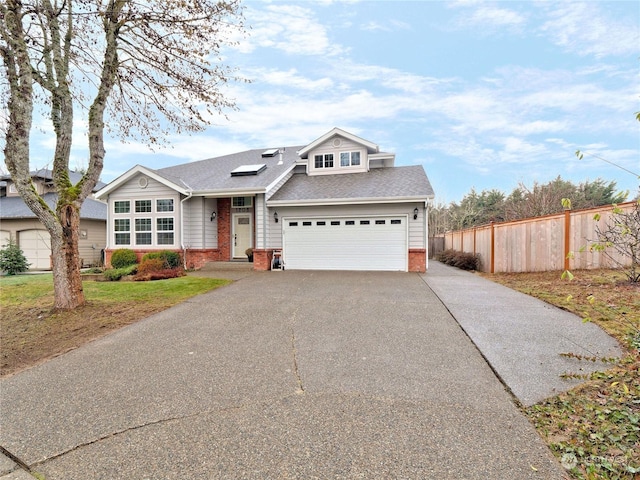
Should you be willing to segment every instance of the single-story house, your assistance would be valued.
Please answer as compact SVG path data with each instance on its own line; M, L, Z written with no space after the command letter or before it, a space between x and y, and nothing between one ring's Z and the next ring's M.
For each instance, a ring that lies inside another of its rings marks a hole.
M23 252L30 265L30 270L48 270L52 269L50 235L41 222L20 197L10 175L0 177L0 246L8 245L9 239L14 239ZM107 207L105 203L88 197L84 202L80 212L79 253L83 266L92 266L101 264L106 240ZM55 210L57 195L54 190L51 170L42 169L31 172L32 181L36 190L40 194L51 209ZM71 182L76 183L81 180L81 174L70 170L69 174ZM99 182L95 187L94 192L104 187L105 183Z
M166 249L180 252L188 268L198 268L210 261L247 260L247 251L252 252L255 270L267 270L273 267L292 269L425 271L427 266L428 206L434 194L423 166L394 166L395 154L380 152L377 145L338 128L333 129L309 144L291 147L257 149L159 169L137 165L110 183L97 193L97 198L108 203L107 264L114 249L131 248L140 255L150 251Z

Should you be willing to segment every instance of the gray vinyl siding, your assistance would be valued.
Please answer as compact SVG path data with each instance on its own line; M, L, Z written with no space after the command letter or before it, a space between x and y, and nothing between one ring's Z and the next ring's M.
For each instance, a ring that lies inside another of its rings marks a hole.
M181 241L180 194L174 190L149 177L141 174L135 176L109 195L108 200L108 213L109 223L107 227L108 238L107 242L108 248L155 249L181 249ZM152 245L135 245L134 219L137 217L152 218ZM157 244L156 218L169 217L173 218L174 244ZM131 245L115 245L114 222L115 218L131 218ZM114 201L131 200L131 214L123 216L114 213ZM152 212L147 214L134 214L135 200L152 200ZM173 199L174 212L156 212L156 203L157 199ZM140 178L145 178L147 182L145 187L141 186L139 182Z
M368 156L366 148L359 144L341 137L339 137L341 144L335 147L332 142L336 139L335 137L308 152L308 171L310 175L323 175L362 172L367 171L368 167ZM354 151L360 151L360 167L340 167L340 152L351 152ZM315 169L315 155L328 153L334 153L334 168L325 168Z
M265 198L265 194L258 194L254 199L255 223L255 232L256 237L255 242L255 249L261 249L268 248L269 242L268 244L269 233L271 229L269 221L269 211L266 206ZM273 214L273 209L271 212L271 217Z
M217 200L203 197L194 197L185 201L183 206L184 224L184 247L192 249L206 249L217 248L217 218L211 221L211 216L213 212L217 212Z
M267 248L282 248L282 221L288 217L331 217L381 215L401 215L406 216L408 223L408 244L410 249L426 249L426 210L423 203L407 203L402 204L355 205L325 206L279 207L269 209L269 232L268 236L269 244ZM280 221L276 224L273 219L273 210L277 210ZM419 209L418 219L414 221L413 216L414 207Z

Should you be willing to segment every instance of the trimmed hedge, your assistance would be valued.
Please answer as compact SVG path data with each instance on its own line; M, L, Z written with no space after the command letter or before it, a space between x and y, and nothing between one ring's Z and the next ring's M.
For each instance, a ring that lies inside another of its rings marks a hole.
M134 265L138 263L136 254L133 250L124 248L115 250L112 254L110 262L113 269L118 269Z
M437 259L443 263L465 270L478 270L480 263L479 255L465 252L461 252L450 249L444 251L437 255Z

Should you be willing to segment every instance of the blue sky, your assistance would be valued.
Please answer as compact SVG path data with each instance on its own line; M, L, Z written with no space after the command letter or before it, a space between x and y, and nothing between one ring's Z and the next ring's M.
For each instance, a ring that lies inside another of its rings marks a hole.
M214 118L215 125L195 136L173 136L173 147L154 152L134 141L109 140L102 179L108 182L136 164L157 168L253 148L307 144L336 126L378 144L382 151L396 152L396 165L423 164L440 202L458 201L471 190L498 189L508 193L521 182L530 185L535 181L544 183L558 176L576 182L599 178L616 181L620 190L638 191L638 178L589 155L579 161L573 153L578 149L598 155L633 172L640 172L640 124L633 117L640 108L640 1L590 2L373 1L261 2L248 0L245 4L250 36L225 53L225 61L253 83L230 85L225 93L236 100L238 111L227 112L229 119ZM48 165L51 141L34 131L32 147L34 168ZM82 122L78 122L71 165L82 166L87 151Z

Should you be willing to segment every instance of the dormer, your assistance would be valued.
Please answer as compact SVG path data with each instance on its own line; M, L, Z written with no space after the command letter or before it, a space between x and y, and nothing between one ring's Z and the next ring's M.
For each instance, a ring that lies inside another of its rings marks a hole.
M377 145L338 128L335 128L298 151L300 163L306 165L306 171L308 175L325 175L367 172L372 168L393 166L395 155L387 153L380 153Z

